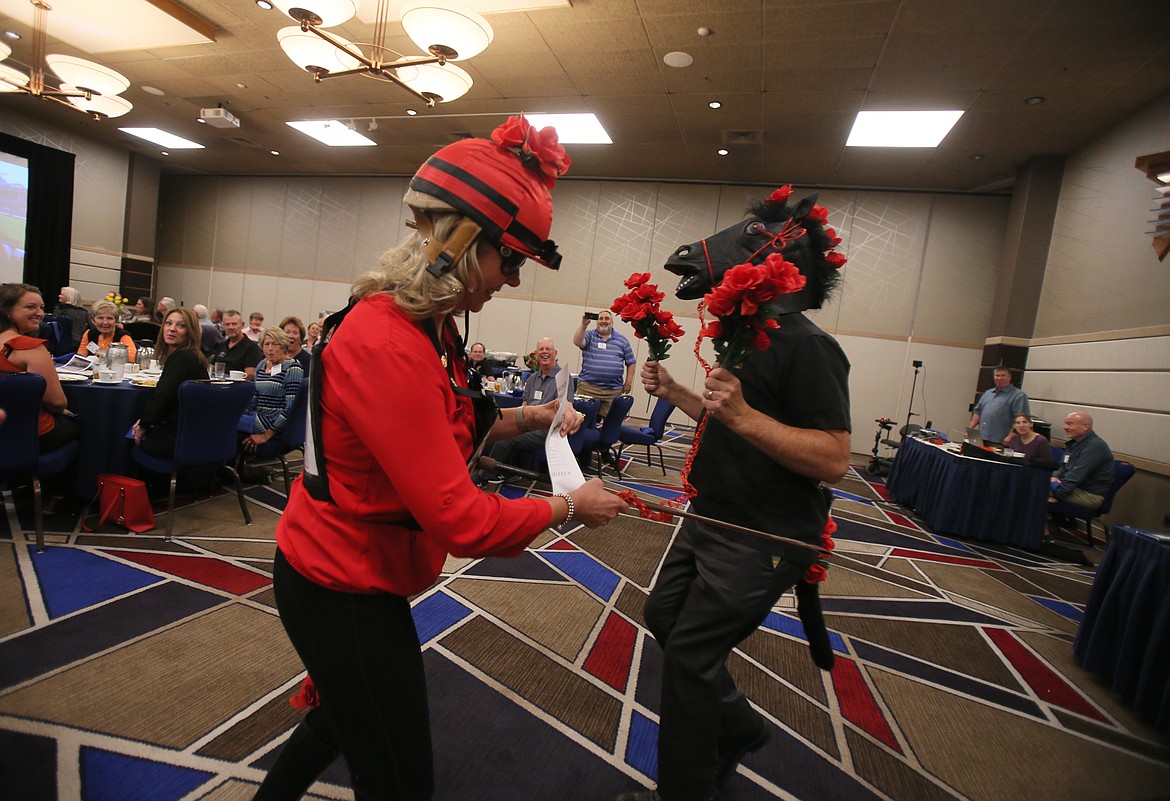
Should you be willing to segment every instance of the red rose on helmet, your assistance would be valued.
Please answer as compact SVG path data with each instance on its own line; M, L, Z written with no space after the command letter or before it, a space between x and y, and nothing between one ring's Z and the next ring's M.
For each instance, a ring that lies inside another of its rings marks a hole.
M835 269L839 269L844 266L847 260L843 255L834 251L830 251L825 256L825 260Z
M813 208L806 217L806 220L818 223L823 223L827 221L828 215L827 209L817 204Z
M782 204L788 201L793 191L791 185L786 185L772 192L767 201L769 204Z
M498 144L515 152L527 166L536 166L544 176L543 182L551 188L556 178L564 174L571 164L571 160L559 142L555 128L550 126L538 131L521 114L510 118L492 132L491 140Z
M626 287L632 289L643 285L649 282L650 278L650 272L643 272L641 273L634 273L624 282Z

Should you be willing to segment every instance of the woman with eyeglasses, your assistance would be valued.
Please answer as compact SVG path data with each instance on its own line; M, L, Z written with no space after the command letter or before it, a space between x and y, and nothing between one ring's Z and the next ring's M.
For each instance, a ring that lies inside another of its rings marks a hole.
M464 346L453 317L479 310L506 286L519 287L526 257L555 269L561 259L549 236L552 220L551 187L570 164L551 127L538 132L522 117L513 117L486 139L465 139L439 150L413 176L406 197L416 231L382 257L379 269L355 282L351 306L326 321L328 339L309 377L309 437L304 474L295 481L278 528L273 578L280 619L310 675L300 699L312 708L290 738L255 797L260 801L298 799L339 754L345 756L356 798L419 801L432 798L434 785L428 706L422 656L408 598L434 584L447 557L519 556L536 535L574 520L590 528L607 524L627 505L594 480L567 494L511 499L481 491L472 483L467 464L481 439L493 440L552 426L560 402L476 415L484 395L469 391ZM580 426L580 417L567 403L559 433L566 435Z

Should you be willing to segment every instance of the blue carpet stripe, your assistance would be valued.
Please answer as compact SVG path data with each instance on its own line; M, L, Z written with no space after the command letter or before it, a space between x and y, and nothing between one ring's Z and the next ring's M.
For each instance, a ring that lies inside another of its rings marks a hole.
M598 562L588 554L581 552L557 551L544 551L542 556L603 600L608 601L612 596L620 581L620 576Z
M157 575L129 566L105 556L71 548L50 547L43 553L36 553L35 548L29 547L30 553L47 609L53 619L117 597L164 580Z
M798 618L774 612L770 612L761 627L807 641L807 637L802 624ZM840 635L830 630L828 634L831 646L836 651L843 654L848 654L845 641Z
M952 539L937 535L935 535L935 539L938 543L954 549L963 551L974 554L979 553L966 544L958 540Z
M926 621L931 620L982 625L1011 626L1011 622L980 613L955 604L942 601L906 601L882 599L821 598L825 614L837 613L901 618Z
M177 801L215 775L206 772L123 755L95 748L83 746L80 753L82 789L81 797L87 801Z
M657 779L657 753L658 725L637 711L632 711L625 760L630 765L652 779Z
M0 688L10 686L92 655L163 627L197 612L216 606L225 600L219 595L175 582L164 582L134 594L72 617L54 622L0 644Z
M466 617L472 614L472 610L457 601L443 592L439 592L418 601L413 605L412 612L419 638L420 644L425 644Z
M1084 617L1084 613L1082 609L1073 604L1060 600L1037 596L1028 596L1028 597L1058 614L1078 623L1082 621Z
M564 576L554 570L531 551L526 551L516 558L491 557L486 558L466 569L462 575L566 582Z
M834 497L852 501L867 505L873 506L877 503L874 499L851 493L837 489L833 489L832 493Z
M616 484L635 491L669 500L677 497L682 494L680 489L654 485L650 485L626 481L620 481Z

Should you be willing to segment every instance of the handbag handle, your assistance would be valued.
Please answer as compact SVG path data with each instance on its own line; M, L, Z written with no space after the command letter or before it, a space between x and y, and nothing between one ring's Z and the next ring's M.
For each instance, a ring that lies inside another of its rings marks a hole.
M118 495L111 497L109 504L104 509L100 509L100 515L95 527L91 527L86 521L90 509L101 496L106 483L104 479L99 485L95 495L86 506L80 515L78 523L81 529L90 532L107 522L116 505L121 501L124 509L125 495L125 488L120 486ZM117 521L121 525L121 520Z

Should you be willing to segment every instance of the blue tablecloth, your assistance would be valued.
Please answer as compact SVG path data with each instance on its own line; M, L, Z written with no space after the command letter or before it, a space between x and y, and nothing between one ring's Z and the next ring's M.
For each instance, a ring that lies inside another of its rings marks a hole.
M134 443L124 437L134 422L139 418L153 389L134 386L125 381L114 385L103 385L88 381L82 383L67 382L62 384L70 411L78 415L80 430L76 490L78 497L85 500L96 493L98 475L106 472L126 475L130 462L129 450Z
M1124 526L1114 526L1104 555L1098 567L1088 603L1074 643L1074 654L1084 669L1111 681L1113 689L1163 732L1170 734L1170 535L1140 530Z
M909 437L901 442L886 485L891 499L914 510L936 532L1039 549L1044 535L1050 488L1050 472L1038 468L962 456L930 443Z

